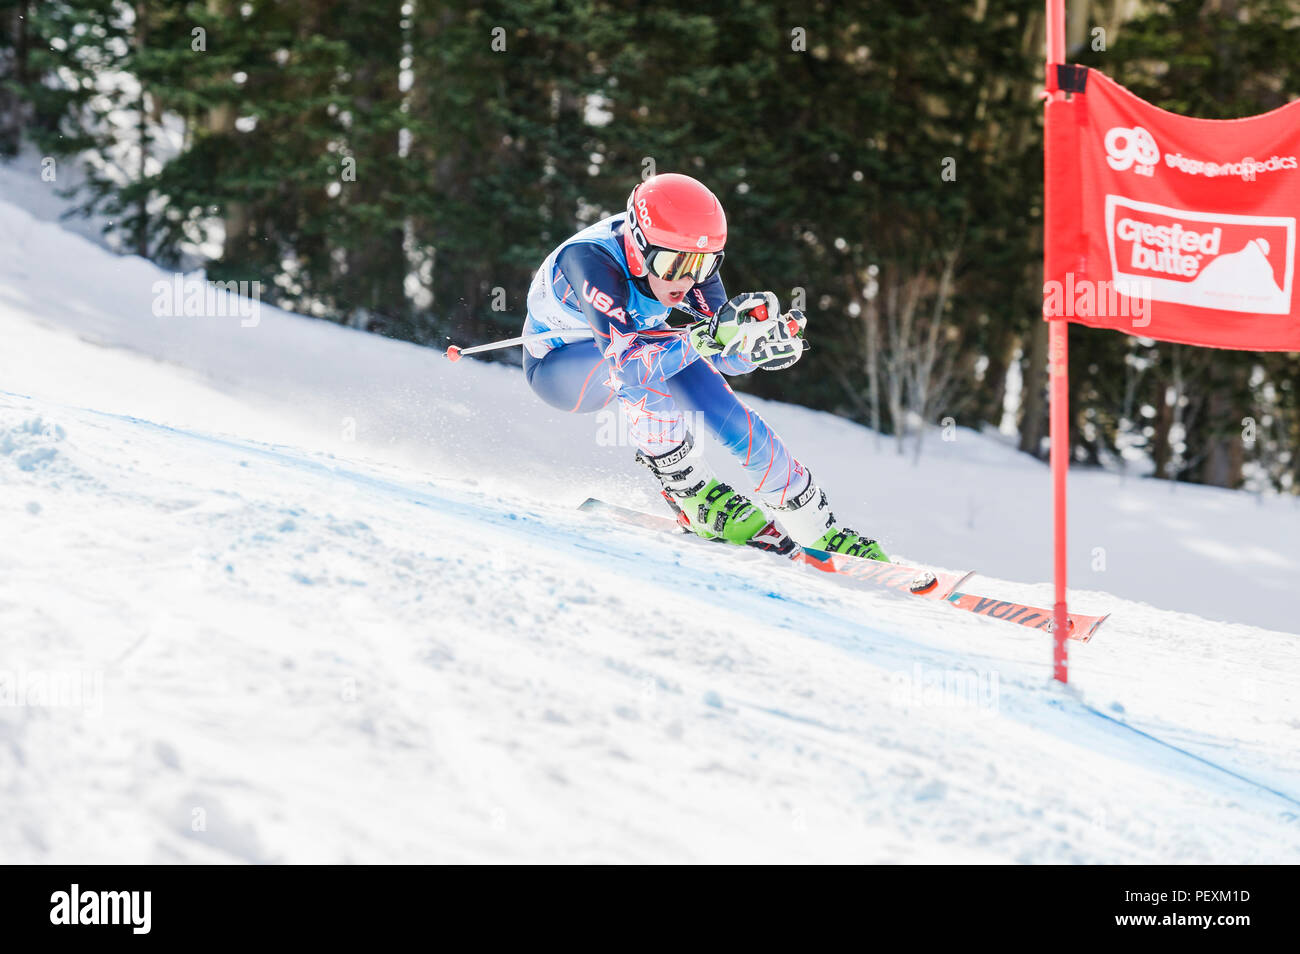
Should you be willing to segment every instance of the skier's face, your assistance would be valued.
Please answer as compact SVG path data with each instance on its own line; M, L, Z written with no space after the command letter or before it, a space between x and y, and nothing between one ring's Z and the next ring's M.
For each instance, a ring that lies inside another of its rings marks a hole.
M688 275L674 281L669 281L659 278L652 274L648 274L647 278L650 289L660 303L670 307L680 304L696 282Z

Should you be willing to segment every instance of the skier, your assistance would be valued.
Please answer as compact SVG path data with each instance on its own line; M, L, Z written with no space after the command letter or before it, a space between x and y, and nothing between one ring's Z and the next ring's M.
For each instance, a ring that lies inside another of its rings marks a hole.
M639 450L636 456L659 480L664 497L701 537L788 551L786 533L802 546L889 562L877 543L840 524L811 473L759 415L737 398L723 376L790 367L802 355L804 316L794 309L783 316L772 292L743 293L728 300L719 274L727 232L726 216L716 196L698 180L678 173L651 176L631 190L625 213L613 215L571 236L547 256L530 286L524 334L563 329L592 329L595 339L544 339L527 345L523 363L529 385L542 400L567 412L593 412L618 399ZM701 422L754 479L753 494L775 511L777 527L750 498L717 479L687 423ZM675 307L699 318L685 333L667 326L667 316Z

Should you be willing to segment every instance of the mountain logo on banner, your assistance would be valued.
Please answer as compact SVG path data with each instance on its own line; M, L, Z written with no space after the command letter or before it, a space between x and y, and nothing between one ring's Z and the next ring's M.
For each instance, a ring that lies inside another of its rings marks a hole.
M1142 289L1154 301L1254 314L1288 315L1291 311L1297 218L1204 212L1176 209L1111 194L1106 196L1106 230L1113 281L1118 291Z

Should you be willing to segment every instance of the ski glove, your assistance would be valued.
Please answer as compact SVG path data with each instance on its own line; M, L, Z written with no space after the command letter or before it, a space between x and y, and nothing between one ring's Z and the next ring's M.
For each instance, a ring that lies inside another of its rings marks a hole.
M803 335L807 320L805 315L799 310L793 309L778 318L776 325L765 338L759 341L751 351L749 357L761 369L769 371L781 370L790 366L799 360L806 345Z
M752 292L738 295L723 305L713 317L688 328L688 337L694 347L706 357L719 356L725 358L741 355L765 370L776 370L790 366L801 356L804 345L802 336L806 320L802 313L795 310L780 316L777 297L771 292Z

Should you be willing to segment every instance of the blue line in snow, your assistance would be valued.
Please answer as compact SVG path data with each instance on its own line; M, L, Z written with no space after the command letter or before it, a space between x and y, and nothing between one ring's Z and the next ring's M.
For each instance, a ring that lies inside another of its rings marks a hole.
M1225 766L1165 740L1114 717L1086 703L1080 702L1081 707L1086 711L1108 722L1132 732L1137 735L1245 783L1274 795L1295 806L1300 809L1300 800L1261 782L1232 770Z

